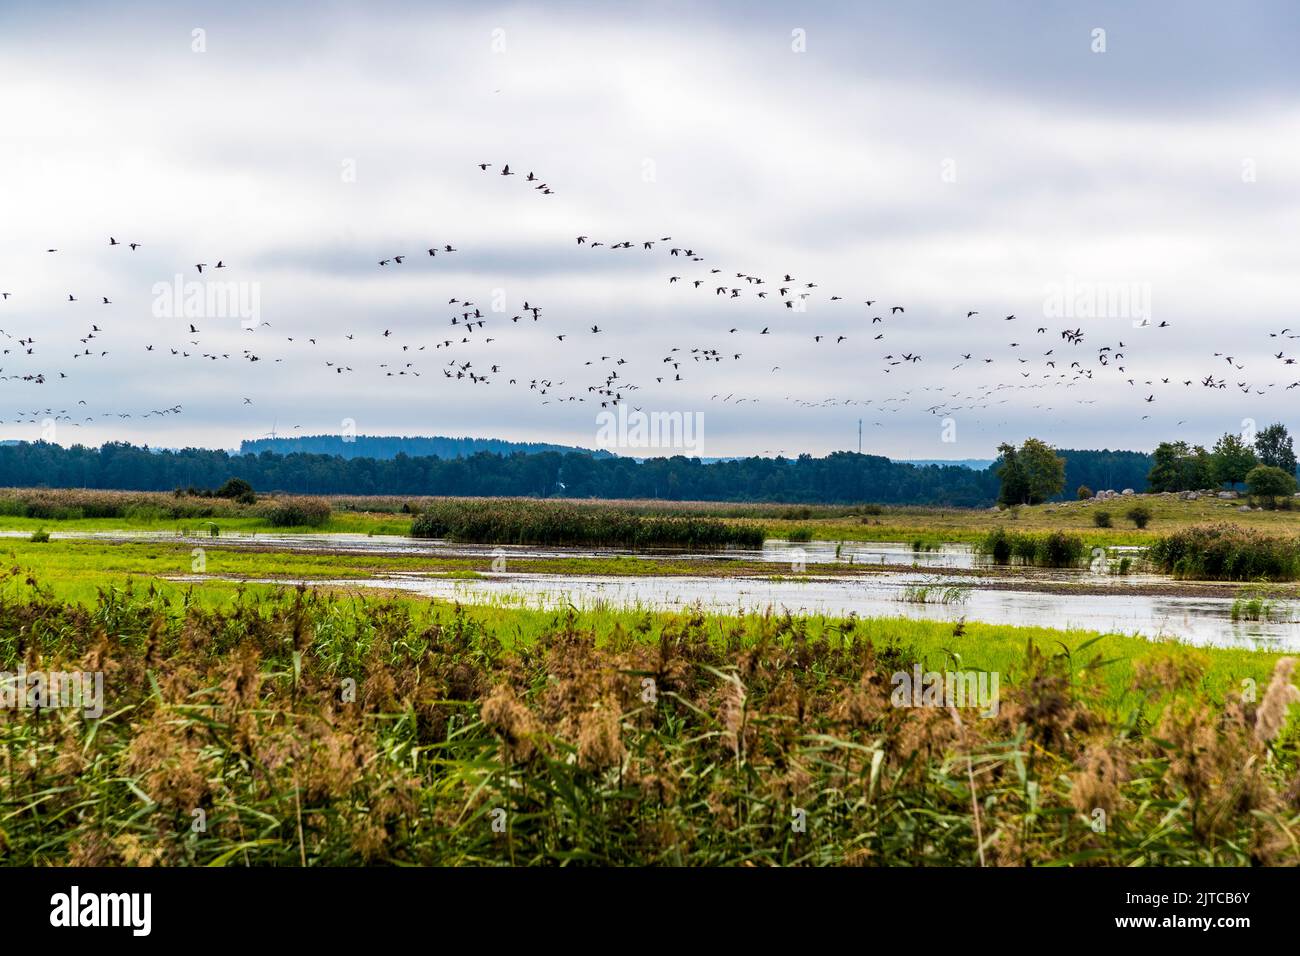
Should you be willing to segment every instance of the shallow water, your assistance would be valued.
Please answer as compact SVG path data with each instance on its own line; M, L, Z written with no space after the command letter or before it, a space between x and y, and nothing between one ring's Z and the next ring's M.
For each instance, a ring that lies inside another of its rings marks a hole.
M538 607L604 605L673 610L695 605L714 611L774 611L798 614L885 616L1090 630L1169 638L1205 645L1300 649L1300 623L1293 621L1231 621L1231 598L1139 595L1128 593L1134 585L1169 579L1156 574L1093 575L1086 569L1032 570L1036 580L1094 582L1112 586L1114 594L1092 595L980 589L994 580L970 575L943 581L942 569L976 569L985 565L967 544L946 544L936 551L914 551L905 543L811 541L802 543L768 540L761 549L706 551L475 545L406 537L357 534L225 534L218 543L281 550L464 557L502 557L505 562L476 580L413 573L388 575L364 580L315 581L311 583L394 589L471 603L506 603ZM618 555L681 560L722 558L790 564L793 572L806 564L815 576L768 579L741 577L617 577L510 573L511 559L540 558L612 557ZM133 531L125 532L54 532L50 537L119 540L180 540L202 544L215 540L195 535L183 538L173 531ZM902 599L907 588L936 584L962 587L963 600L954 604L920 603ZM835 576L835 564L886 566L897 570L864 576ZM1111 559L1134 549L1111 549ZM0 532L7 537L27 536L28 532Z
M618 577L491 573L474 580L401 573L372 579L305 582L346 587L382 588L464 602L550 608L571 605L583 609L602 607L678 610L693 606L716 612L773 612L829 616L900 617L954 622L960 619L998 624L1084 630L1176 639L1190 644L1288 650L1300 648L1300 624L1289 622L1232 622L1228 598L1158 597L1119 593L1103 596L979 589L980 578L945 582L923 573L902 572L850 578L823 576L793 580L779 579L692 577ZM944 583L972 586L961 603L923 604L902 600L907 588Z
M322 551L362 554L428 555L434 557L568 558L630 556L654 560L715 560L758 561L776 564L832 564L965 569L991 565L991 561L975 553L969 544L947 543L932 551L913 550L910 544L899 542L872 542L817 540L797 543L769 538L759 550L734 547L711 549L587 547L471 544L393 535L370 535L358 533L252 533L224 532L216 539L197 533L182 536L173 531L51 531L52 539L147 540L166 540L204 543L217 542L279 550ZM29 531L0 531L0 537L29 537ZM1111 550L1116 555L1127 549L1116 549Z

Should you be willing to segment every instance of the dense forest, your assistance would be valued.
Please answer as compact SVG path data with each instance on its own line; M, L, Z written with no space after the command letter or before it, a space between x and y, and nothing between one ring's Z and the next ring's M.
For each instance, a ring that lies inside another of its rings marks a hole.
M580 452L602 457L611 456L609 451L589 451L578 447L543 443L507 441L502 439L434 436L390 436L322 434L306 436L262 438L241 441L240 455L257 454L267 451L282 455L298 453L321 454L351 459L355 458L392 459L401 454L416 457L465 458L481 452L506 455L520 452L530 454L545 452Z
M461 458L398 455L388 461L304 453L240 455L209 449L155 451L123 443L108 443L98 449L81 446L65 447L41 442L0 445L0 485L139 490L217 487L232 476L245 479L261 492L280 491L289 493L647 498L814 503L860 503L989 506L997 500L1000 484L994 468L975 470L959 466L913 466L872 455L839 452L820 458L752 458L706 463L682 457L637 460L573 452L502 455L484 452ZM1134 452L1060 450L1067 463L1064 495L1072 497L1077 486L1144 489L1152 456Z

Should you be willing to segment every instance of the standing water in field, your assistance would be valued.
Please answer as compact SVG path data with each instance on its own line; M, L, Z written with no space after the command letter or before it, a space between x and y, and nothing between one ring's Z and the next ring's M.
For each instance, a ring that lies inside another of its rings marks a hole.
M964 575L945 582L936 578L936 571L987 568L990 563L966 544L947 544L918 548L905 543L811 541L799 543L770 540L760 549L731 548L713 551L480 545L361 534L259 534L223 534L222 544L285 551L449 557L505 557L506 569L512 559L633 556L646 559L759 561L813 571L807 576L766 578L726 576L613 576L486 572L473 579L417 574L389 574L366 579L305 582L338 586L393 589L470 603L506 603L539 606L608 604L672 610L694 605L718 611L775 609L795 613L913 618L1089 630L1171 638L1194 644L1300 649L1300 611L1280 603L1263 616L1242 615L1231 597L1137 594L1132 586L1170 578L1149 574L1088 576L1087 569L1038 570L1035 577L1065 584L1087 580L1106 584L1112 593L1098 595L1012 589L1006 579ZM53 537L88 537L115 540L190 540L169 532L56 533ZM888 567L897 570L853 577L835 576L836 565ZM1135 554L1134 549L1112 549L1112 557Z
M938 568L973 568L990 564L986 557L976 554L972 545L957 543L919 545L900 542L876 542L816 540L798 543L769 538L760 548L729 547L714 549L587 547L476 544L393 535L372 535L352 533L294 533L222 531L223 543L278 550L415 555L426 554L432 557L465 557L492 556L500 552L517 559L631 556L648 559L760 561L779 564L802 560L809 564L831 563ZM185 536L172 531L76 531L51 533L54 539L154 540L195 541L208 537L198 531ZM28 537L28 531L0 531L0 537Z
M621 577L486 573L473 580L416 574L394 574L375 578L304 582L334 587L394 590L467 603L536 607L630 607L652 610L679 610L694 606L721 613L773 611L830 616L901 617L955 622L960 619L996 624L1084 630L1174 639L1198 645L1300 649L1300 626L1290 611L1259 620L1234 619L1232 598L1123 594L1066 594L982 588L979 577L947 582L917 572L899 572L852 578L824 576L797 579L725 577Z

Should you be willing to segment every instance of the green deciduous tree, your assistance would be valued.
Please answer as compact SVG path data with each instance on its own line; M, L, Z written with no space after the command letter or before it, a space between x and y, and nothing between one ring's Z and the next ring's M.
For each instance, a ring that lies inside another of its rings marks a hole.
M1292 439L1284 425L1280 423L1275 423L1256 433L1255 450L1261 464L1279 469L1292 476L1296 474L1297 462Z
M1191 447L1184 441L1159 443L1154 453L1154 463L1147 477L1150 490L1155 492L1196 490L1206 488L1214 483L1211 456L1201 445Z
M1065 460L1057 456L1054 449L1041 440L1030 438L1018 449L1008 442L998 446L1002 461L997 471L1001 482L999 503L1004 505L1041 503L1061 491L1065 480Z
M1247 475L1245 479L1249 493L1255 497L1273 499L1293 495L1297 488L1297 481L1293 474L1275 466L1261 465L1252 469Z
M228 479L213 493L215 497L234 499L245 501L255 500L255 495L253 487L248 481L238 477L233 477Z
M1227 483L1233 486L1245 480L1247 475L1258 463L1254 451L1240 436L1226 432L1215 444L1212 456L1214 479L1220 483Z

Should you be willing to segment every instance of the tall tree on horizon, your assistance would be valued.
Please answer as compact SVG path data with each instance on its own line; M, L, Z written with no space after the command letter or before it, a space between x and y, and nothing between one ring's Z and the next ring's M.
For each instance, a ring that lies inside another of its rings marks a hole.
M1156 492L1174 492L1204 489L1215 483L1211 456L1202 445L1190 446L1186 441L1160 442L1155 451L1153 465L1147 476L1149 490Z
M1065 482L1065 460L1057 456L1054 449L1039 439L1028 438L1018 450L1012 443L1002 443L998 449L1002 460L996 471L1002 481L998 502L1003 505L1024 504L1038 504L1061 492Z
M1234 487L1245 480L1247 475L1258 463L1254 450L1239 436L1232 433L1225 433L1215 444L1212 455L1214 479L1221 484L1226 483Z
M1297 461L1292 439L1285 425L1277 422L1256 433L1255 448L1260 464L1280 469L1290 475L1295 476L1297 468Z

